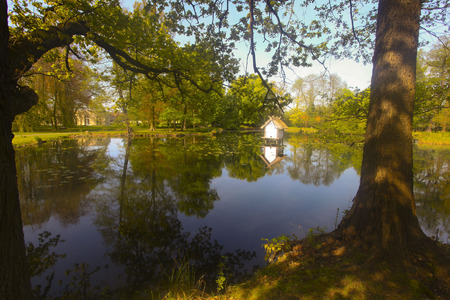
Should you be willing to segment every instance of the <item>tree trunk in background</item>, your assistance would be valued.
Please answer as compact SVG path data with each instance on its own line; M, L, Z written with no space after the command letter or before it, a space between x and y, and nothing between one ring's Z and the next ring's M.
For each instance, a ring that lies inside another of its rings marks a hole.
M157 130L156 129L155 120L155 109L153 104L152 109L152 116L150 122L150 129L148 130L153 131Z
M54 99L53 112L53 116L54 128L56 132L58 129L57 112L57 105L59 100L58 97L57 80L55 77L54 92Z
M0 170L0 281L0 299L32 299L30 279L26 259L18 190L16 174L15 156L12 144L13 135L12 132L12 123L16 114L17 108L12 100L14 86L11 82L11 75L8 66L8 42L9 36L7 16L7 5L6 0L1 0L0 3Z
M420 0L380 0L379 3L375 50L373 60L373 69L368 120L367 124L359 190L355 197L351 211L343 220L338 229L352 235L376 257L397 264L405 264L408 260L411 247L422 247L427 239L421 230L416 216L413 189L412 130L413 105L415 94L415 78L420 12L421 7Z
M182 131L185 131L187 128L187 106L188 105L184 104L183 113L182 127Z

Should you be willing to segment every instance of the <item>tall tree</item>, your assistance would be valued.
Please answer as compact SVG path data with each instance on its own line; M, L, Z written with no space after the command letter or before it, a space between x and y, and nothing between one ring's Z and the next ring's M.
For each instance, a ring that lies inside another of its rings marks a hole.
M371 254L371 258L375 261L383 260L395 265L406 266L410 261L410 255L413 250L421 252L431 244L420 228L415 212L413 189L412 142L412 121L415 90L416 64L421 6L420 0L379 0L375 52L373 58L373 70L369 108L360 183L351 211L341 223L338 229L354 237L353 241L359 241Z
M9 36L7 10L7 1L3 0L0 4L0 98L0 168L3 170L0 174L0 242L0 269L0 298L31 299L31 285L29 279L29 270L26 263L25 250L20 209L19 203L14 150L12 144L12 123L16 114L25 111L37 102L37 97L28 88L15 88L15 84L11 82L13 71L10 66L10 55L8 46ZM21 92L26 100L21 103L17 97Z

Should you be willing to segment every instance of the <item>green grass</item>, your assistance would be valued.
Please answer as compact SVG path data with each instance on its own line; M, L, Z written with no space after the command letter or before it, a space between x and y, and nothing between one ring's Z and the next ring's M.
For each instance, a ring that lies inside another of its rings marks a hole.
M80 126L82 127L62 129L57 131L46 131L26 132L22 133L18 132L14 132L15 138L14 136L13 143L14 147L19 147L31 145L35 145L53 140L81 137L94 137L117 136L123 136L127 134L125 126ZM178 127L176 131L171 128L159 128L155 131L151 131L147 128L142 126L132 126L134 134L139 136L162 135L176 135L183 134L187 135L191 134L202 135L208 135L223 131L221 129L215 128L198 128L194 129L190 128L182 132Z
M286 132L295 133L312 134L317 132L318 130L319 129L308 127L290 127L286 129Z
M73 134L74 133L54 132L56 133L44 132L39 132L37 133L14 133L15 136L13 140L13 144L16 148L17 147L28 145L35 145L40 143L44 143L51 140L55 140L59 139L70 138Z

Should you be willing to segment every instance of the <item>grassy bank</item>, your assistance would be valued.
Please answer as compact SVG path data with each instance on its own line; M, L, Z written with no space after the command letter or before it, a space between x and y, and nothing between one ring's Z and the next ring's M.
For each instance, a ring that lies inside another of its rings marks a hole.
M110 127L91 126L87 127L66 129L55 132L44 131L20 133L15 132L13 142L14 147L20 147L24 146L35 145L53 140L76 138L99 137L119 137L127 135L127 130L124 128ZM150 129L141 127L133 127L133 134L137 136L167 136L188 135L192 134L199 135L209 135L220 131L220 129L189 129L184 131L165 128L154 131L148 131Z
M63 129L56 132L51 130L47 131L30 132L22 133L15 132L15 137L13 140L13 146L18 147L29 145L34 145L52 140L70 138L94 136L103 137L108 136L115 137L125 136L127 133L126 128L122 126L86 126L75 128ZM159 128L155 131L151 131L141 126L135 126L133 129L135 135L142 136L174 136L182 134L203 134L207 135L222 131L220 128L205 128L189 129L185 131L177 130L175 131L170 128ZM413 132L413 138L416 144L424 146L450 146L450 132ZM317 130L313 128L307 128L289 127L286 131L290 133L308 134L308 135L317 133ZM242 131L247 131L254 128L241 128ZM361 136L361 141L364 139Z
M426 146L424 145L435 146L450 146L450 132L413 132L413 139L416 144ZM321 134L317 129L313 128L308 128L290 127L285 131L292 133L297 134L303 134L321 139ZM363 141L364 137L361 135L358 139L358 141Z
M278 260L259 270L250 280L240 284L229 286L224 294L210 295L193 286L183 289L175 286L162 299L206 299L235 300L240 299L253 300L286 299L408 299L447 299L450 292L449 265L444 263L436 261L431 261L423 257L413 257L413 263L407 270L393 269L382 263L368 265L366 253L360 249L352 249L345 246L339 241L329 235L311 236L299 242L287 243L283 245L285 252L279 256ZM441 246L443 252L447 252L448 260L448 246Z
M224 299L378 299L445 299L449 294L448 266L430 263L424 264L417 260L416 265L406 272L398 270L393 270L381 264L376 266L367 266L365 253L359 250L348 250L340 242L330 238L325 238L320 241L312 241L304 240L284 255L276 262L261 270L250 281L230 288L227 294L217 298Z

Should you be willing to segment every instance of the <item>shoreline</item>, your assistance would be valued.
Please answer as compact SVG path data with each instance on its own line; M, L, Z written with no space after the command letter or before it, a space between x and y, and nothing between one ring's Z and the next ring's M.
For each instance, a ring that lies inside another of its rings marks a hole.
M102 137L128 137L128 132L124 129L122 130L113 130L89 131L87 130L83 132L79 131L61 132L28 132L22 133L14 132L13 144L14 148L19 148L29 146L36 146L53 140L66 139ZM261 130L253 128L248 129L232 130L215 129L207 130L194 130L190 129L183 131L179 130L177 131L161 129L155 131L143 130L135 130L132 134L133 137L173 137L196 136L211 136L222 133L238 133L261 132ZM450 132L413 132L413 144L422 147L450 147ZM286 132L293 134L301 134L300 131L290 127Z

